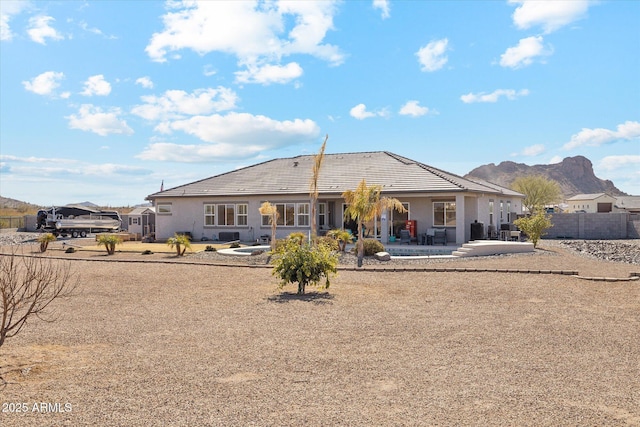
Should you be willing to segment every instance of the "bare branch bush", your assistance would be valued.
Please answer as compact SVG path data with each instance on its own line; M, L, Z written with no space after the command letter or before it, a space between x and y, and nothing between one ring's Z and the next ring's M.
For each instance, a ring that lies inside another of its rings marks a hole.
M58 320L55 311L49 306L55 299L64 299L74 295L78 285L78 278L71 272L70 263L57 262L42 256L26 256L13 248L10 254L0 254L0 302L2 306L2 316L0 320L0 348L4 343L6 339L14 337L20 332L30 319L34 317L47 322L52 322Z

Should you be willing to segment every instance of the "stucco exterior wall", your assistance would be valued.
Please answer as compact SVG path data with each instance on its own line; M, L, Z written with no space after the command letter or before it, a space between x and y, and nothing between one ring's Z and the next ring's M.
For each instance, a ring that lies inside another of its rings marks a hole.
M194 240L217 240L220 232L238 232L241 241L248 242L255 241L264 235L271 236L271 226L263 226L259 208L265 200L273 203L310 203L310 198L299 195L270 197L266 196L242 196L218 198L186 197L165 198L156 200L156 216L155 221L156 239L163 241L173 236L177 232L190 232ZM489 199L495 200L494 221L499 226L499 199L494 195L450 193L452 194L436 194L403 195L383 194L383 196L394 197L410 205L409 219L416 220L418 237L433 226L433 201L456 201L457 227L446 227L448 242L464 243L470 239L470 224L476 220L485 224L485 234L489 223ZM248 204L247 225L239 226L204 226L204 204ZM318 201L326 203L333 202L333 209L330 222L337 228L342 227L343 200L334 196L325 197L321 195ZM310 233L310 225L297 227L277 226L276 236L279 240L294 232ZM171 214L162 213L158 208L158 204L171 204ZM521 206L520 199L510 198L503 201L511 200L512 212Z

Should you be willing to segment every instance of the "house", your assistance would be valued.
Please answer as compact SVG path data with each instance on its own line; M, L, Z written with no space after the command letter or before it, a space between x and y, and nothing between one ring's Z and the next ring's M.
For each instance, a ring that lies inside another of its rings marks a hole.
M155 207L137 207L123 217L123 229L125 225L128 232L137 234L141 236L146 236L155 231Z
M607 213L613 211L613 207L616 202L615 198L605 193L597 193L593 194L578 194L566 200L568 207L566 212L571 213L581 212L590 213Z
M614 205L615 211L620 212L626 212L637 215L640 214L640 196L618 196Z
M486 236L490 228L500 230L502 225L510 224L522 210L523 194L483 181L468 179L386 151L352 153L326 154L321 167L318 184L317 222L320 234L335 228L355 228L355 224L344 220L345 203L341 195L347 190L355 190L363 178L370 185L377 184L382 186L382 195L399 199L404 205L408 212L388 211L366 225L366 235L388 243L390 235L399 235L400 229L410 228L414 242L433 228L446 229L447 243L460 244L470 240L472 223L477 234L477 223L482 224L482 232ZM259 206L267 200L278 208L277 238L282 238L293 232L310 233L310 185L315 155L304 155L295 157L275 159L155 193L146 198L154 203L156 211L156 238L163 241L176 233L190 233L194 239L230 240L231 235L243 241L256 241L270 235L269 217L260 215Z

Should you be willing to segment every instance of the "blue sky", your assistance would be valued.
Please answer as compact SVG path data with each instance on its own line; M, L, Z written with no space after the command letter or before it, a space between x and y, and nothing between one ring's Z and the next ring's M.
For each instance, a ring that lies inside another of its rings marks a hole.
M343 1L339 2L217 1L68 1L38 2L2 0L0 50L0 195L42 205L87 201L112 206L140 204L164 182L165 189L274 158L316 153L328 133L327 153L387 150L461 175L480 165L508 160L532 165L553 163L580 154L592 160L597 177L612 180L621 191L640 196L640 1L527 1Z

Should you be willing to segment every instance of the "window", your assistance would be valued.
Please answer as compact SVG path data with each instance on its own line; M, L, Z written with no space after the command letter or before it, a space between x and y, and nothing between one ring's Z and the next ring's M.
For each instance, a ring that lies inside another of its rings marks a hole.
M494 221L493 222L494 210L494 200L489 200L489 225L493 225Z
M204 225L207 226L214 226L215 224L215 205L211 204L205 204L204 207Z
M504 216L504 202L502 201L500 201L500 222L503 222Z
M162 215L163 214L167 215L172 213L172 205L170 204L158 204L157 207L157 213Z
M327 223L327 207L326 203L319 203L318 208L318 224L319 228L323 228Z
M433 202L433 226L456 226L456 203L452 201L448 202L445 201L441 202Z
M204 226L246 226L248 223L248 204L204 204Z
M298 212L297 221L298 226L308 226L309 224L309 204L301 203L302 204L298 204Z
M238 204L237 207L237 225L245 226L248 225L248 205L246 204Z
M507 201L507 222L510 223L511 221L511 201Z
M309 203L274 203L278 213L277 224L279 226L289 227L298 226L309 226L310 215L309 212ZM262 215L262 226L270 226L270 217L266 215Z

